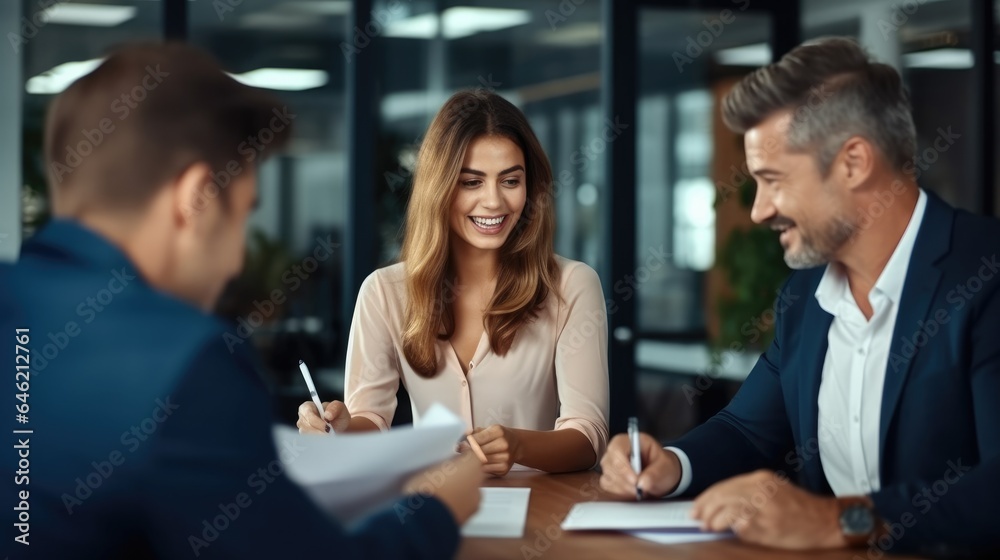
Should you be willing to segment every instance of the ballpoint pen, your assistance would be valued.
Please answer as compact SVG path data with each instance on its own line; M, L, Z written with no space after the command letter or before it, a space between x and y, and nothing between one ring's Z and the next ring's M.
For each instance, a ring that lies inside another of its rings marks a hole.
M317 409L317 412L322 420L324 417L324 411L321 400L319 398L308 368L303 360L299 360L299 367L305 381L311 397ZM329 422L326 422L328 433L333 434L335 433Z
M639 441L638 421L636 417L630 417L628 421L628 434L630 442L630 452L631 464L633 469L637 475L641 473L642 468ZM636 491L636 501L642 501L642 488L637 484Z

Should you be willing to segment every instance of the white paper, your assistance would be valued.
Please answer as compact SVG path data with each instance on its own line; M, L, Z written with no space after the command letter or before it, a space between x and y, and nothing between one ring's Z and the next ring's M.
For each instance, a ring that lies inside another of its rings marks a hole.
M693 501L676 501L653 500L638 502L620 502L608 501L579 503L573 506L562 525L563 530L626 530L649 529L700 529L700 522L690 517Z
M462 420L438 403L431 407L418 424L397 427L385 432L344 433L333 436L300 434L296 429L282 425L274 426L274 436L279 455L290 479L299 484L318 505L344 523L349 523L385 507L400 497L402 486L409 477L422 470L456 456L456 445L465 428Z
M695 531L687 529L683 530L671 530L657 530L627 531L626 533L632 536L660 544L679 544L712 541L725 539L734 537L732 533L725 532L721 533L715 533Z
M481 488L481 504L478 512L471 517L462 528L462 536L467 537L518 538L523 536L527 513L530 494L530 488Z

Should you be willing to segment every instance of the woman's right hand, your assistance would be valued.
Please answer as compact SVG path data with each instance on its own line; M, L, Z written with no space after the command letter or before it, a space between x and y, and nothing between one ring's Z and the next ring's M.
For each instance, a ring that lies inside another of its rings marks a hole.
M325 410L323 419L319 415L315 405L311 400L303 403L298 407L298 419L296 425L301 433L323 434L328 432L327 421L333 428L334 432L339 433L346 431L351 421L351 415L344 403L340 401L322 402Z

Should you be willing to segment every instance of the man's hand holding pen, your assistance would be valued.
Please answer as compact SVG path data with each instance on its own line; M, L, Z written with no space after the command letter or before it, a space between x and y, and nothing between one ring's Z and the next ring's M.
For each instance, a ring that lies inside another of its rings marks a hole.
M600 483L601 488L617 498L635 500L638 488L642 490L642 498L659 498L673 491L680 481L681 471L680 461L673 452L665 450L656 439L646 433L638 433L638 440L642 470L637 475L631 460L631 443L628 434L617 434L610 442L600 464L602 472Z

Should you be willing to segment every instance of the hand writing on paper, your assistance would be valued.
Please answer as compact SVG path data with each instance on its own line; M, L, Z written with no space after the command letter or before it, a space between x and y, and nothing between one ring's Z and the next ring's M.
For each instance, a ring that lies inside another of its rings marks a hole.
M837 548L847 546L839 528L839 508L835 498L814 495L794 485L786 477L767 470L759 470L749 474L740 475L717 483L705 490L695 501L691 516L702 521L704 529L715 531L732 530L741 540L770 547L789 549Z
M324 415L325 420L320 418L315 405L312 401L307 401L298 406L298 419L296 423L300 433L326 433L327 429L325 422L329 422L333 429L337 433L346 431L351 421L351 415L344 403L340 401L322 402L325 410Z
M514 430L501 425L494 424L486 428L477 428L472 432L471 436L479 445L488 460L482 468L485 473L501 476L506 475L518 460L519 454L519 444ZM470 450L469 444L463 442L459 446L460 451Z
M637 487L641 489L644 497L658 498L673 491L679 483L681 472L679 459L673 452L665 450L656 439L646 433L639 433L639 442L642 471L637 475L631 464L630 455L631 445L627 434L618 434L609 442L607 450L600 463L602 474L600 481L601 488L617 498L635 500Z

